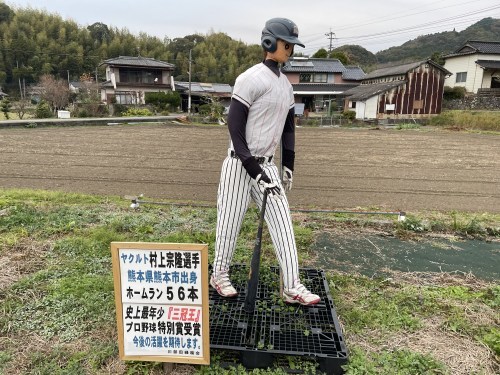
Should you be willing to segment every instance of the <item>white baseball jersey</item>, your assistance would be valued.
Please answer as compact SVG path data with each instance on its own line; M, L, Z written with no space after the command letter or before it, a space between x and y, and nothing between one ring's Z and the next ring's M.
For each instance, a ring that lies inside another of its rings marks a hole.
M249 108L248 117L246 127L246 140L251 154L255 156L272 156L277 148L281 139L286 118L290 109L294 107L294 101L293 88L286 76L282 74L278 76L270 69L262 63L260 63L250 68L239 76L235 83L232 98L237 100Z
M247 70L237 78L232 98L242 104L231 109L237 112L244 112L243 107L249 108L246 119L243 113L239 113L233 120L229 121L229 130L239 149L246 155L246 143L250 154L248 158L267 156L273 156L282 136L290 111L294 106L293 88L284 74L279 74L277 65L270 67L261 62ZM251 199L261 208L264 189L248 172L239 157L229 153L223 163L218 190L217 209L216 247L213 269L215 275L229 272L229 267L236 245L239 232ZM299 273L296 243L287 199L285 195L282 200L268 199L265 214L265 218L283 276L283 284L285 289L293 288L299 281ZM277 167L273 160L266 159L257 163L257 169L261 168L270 179L277 182L279 187L283 189ZM231 150L235 146L231 140Z

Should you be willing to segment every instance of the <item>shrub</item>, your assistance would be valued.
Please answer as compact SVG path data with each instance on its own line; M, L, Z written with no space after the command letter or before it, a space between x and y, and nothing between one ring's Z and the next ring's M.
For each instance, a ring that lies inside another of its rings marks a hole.
M86 109L82 109L78 111L77 116L77 117L82 118L86 118L91 117L89 113Z
M35 117L41 119L45 118L49 118L53 117L53 114L47 102L41 101L37 106L35 112Z
M149 109L143 108L128 108L123 114L122 112L122 116L126 117L145 116L152 116L153 114Z
M165 110L169 107L175 108L179 106L181 101L180 94L177 92L167 92L169 93L161 92L145 92L145 103L152 105L159 111Z
M219 119L223 116L224 111L224 107L219 103L215 101L207 104L203 104L198 107L199 114L202 116L208 117L209 122L210 121L215 121Z
M466 89L463 87L454 87L452 88L448 86L447 85L444 89L443 95L443 99L448 100L458 99L462 99L465 97Z
M347 110L342 112L342 117L346 119L351 121L355 119L356 116L356 112L355 111Z
M4 97L0 102L0 107L1 111L4 115L7 120L9 119L9 112L12 106L9 99L6 97Z
M120 104L113 104L114 111L113 115L116 116L121 116L126 112L128 108L126 105Z

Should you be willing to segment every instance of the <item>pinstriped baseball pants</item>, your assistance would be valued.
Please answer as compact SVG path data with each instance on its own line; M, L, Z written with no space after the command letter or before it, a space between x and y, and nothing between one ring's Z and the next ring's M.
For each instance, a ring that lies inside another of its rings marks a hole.
M228 156L223 163L218 191L217 204L217 220L215 257L213 267L214 274L228 272L240 229L251 198L258 207L262 206L264 190L256 181L249 176L239 159ZM265 218L283 276L284 289L292 288L299 281L299 276L297 251L288 202L286 196L281 200L275 200L269 196L266 207ZM277 181L282 189L281 182L276 165L272 161L261 165L266 173L273 181Z

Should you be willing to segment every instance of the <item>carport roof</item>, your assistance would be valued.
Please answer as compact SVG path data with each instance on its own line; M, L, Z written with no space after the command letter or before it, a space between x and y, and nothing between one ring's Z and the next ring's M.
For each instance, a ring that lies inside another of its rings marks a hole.
M206 94L214 94L228 96L232 95L232 88L229 84L217 83L209 83L191 82L191 92L201 94L205 93ZM181 91L185 91L189 90L189 82L180 81L176 81L175 84L177 90Z

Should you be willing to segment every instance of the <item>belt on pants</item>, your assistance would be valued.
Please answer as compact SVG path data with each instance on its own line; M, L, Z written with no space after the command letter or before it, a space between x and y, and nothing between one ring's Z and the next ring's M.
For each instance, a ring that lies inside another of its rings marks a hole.
M265 157L267 156L254 156L255 160L260 164L271 162L273 156ZM233 158L239 159L237 155L234 150L231 150L229 155Z

